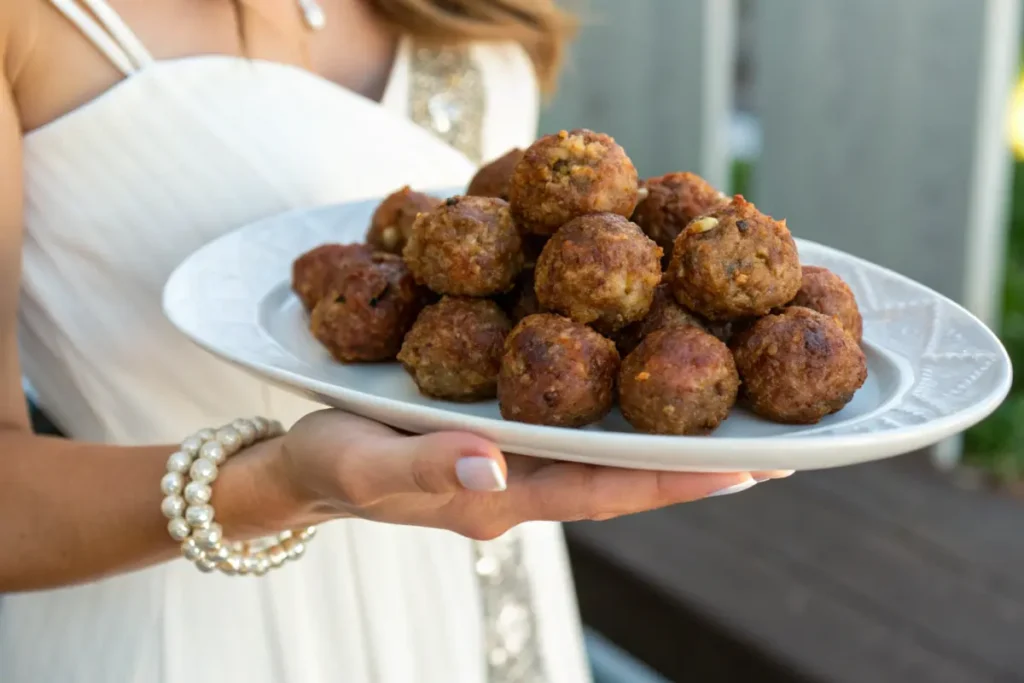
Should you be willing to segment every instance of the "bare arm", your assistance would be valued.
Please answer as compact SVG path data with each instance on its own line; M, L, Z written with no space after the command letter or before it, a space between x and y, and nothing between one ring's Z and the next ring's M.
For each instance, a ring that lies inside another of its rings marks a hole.
M123 448L35 436L31 433L21 381L16 336L16 317L21 265L23 203L21 133L10 88L4 79L0 93L0 549L0 593L45 588L86 581L174 557L177 552L160 511L161 493L158 485L173 445L133 448ZM252 448L224 466L213 490L218 519L229 534L258 534L281 528L300 515L279 491L281 481L272 470L277 441Z

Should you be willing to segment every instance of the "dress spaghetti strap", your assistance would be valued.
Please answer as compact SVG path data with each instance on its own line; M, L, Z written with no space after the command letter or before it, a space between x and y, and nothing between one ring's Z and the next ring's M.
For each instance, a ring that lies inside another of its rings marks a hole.
M50 0L54 7L64 15L121 71L127 76L152 63L153 59L149 53L127 25L105 0L80 0L95 15L95 19L78 4L79 0Z

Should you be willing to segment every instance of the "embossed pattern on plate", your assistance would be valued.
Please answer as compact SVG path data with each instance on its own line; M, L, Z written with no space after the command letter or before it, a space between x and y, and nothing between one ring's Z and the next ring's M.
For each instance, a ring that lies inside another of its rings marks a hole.
M322 243L360 241L377 200L291 212L270 218L225 235L195 252L171 275L164 292L164 311L176 326L202 347L280 386L321 401L412 432L465 428L489 437L511 452L608 465L696 471L766 469L804 469L839 466L894 455L932 444L983 419L1002 402L1010 386L1011 366L1004 348L990 330L957 304L894 272L821 245L798 240L802 262L830 268L846 280L857 295L863 316L870 379L848 407L812 427L793 427L766 422L739 408L711 437L668 437L633 433L617 412L600 424L584 430L539 427L500 420L495 401L462 406L423 398L396 364L345 366L333 362L306 331L304 314L288 288L292 260L301 253Z

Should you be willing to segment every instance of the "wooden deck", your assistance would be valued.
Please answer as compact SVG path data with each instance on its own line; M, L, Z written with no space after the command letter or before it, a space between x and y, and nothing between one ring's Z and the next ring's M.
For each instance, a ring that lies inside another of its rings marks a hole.
M737 495L603 523L579 523L567 527L582 611L588 624L672 680L711 683L722 681L799 681L841 683L1006 683L1024 681L1024 501L959 489L916 455L856 467L798 474L788 480L766 483Z

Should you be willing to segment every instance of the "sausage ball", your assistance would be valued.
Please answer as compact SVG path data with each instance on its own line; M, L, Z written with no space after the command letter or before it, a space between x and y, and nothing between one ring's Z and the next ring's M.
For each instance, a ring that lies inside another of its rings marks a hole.
M501 414L505 419L534 424L577 428L598 421L608 413L613 405L615 381L620 359L613 343L590 328L560 316L551 314L530 315L519 322L506 339L498 382L498 397Z
M788 304L796 295L801 285L801 271L796 245L784 221L777 221L757 210L754 205L738 195L728 204L692 222L677 236L670 265L667 272L675 296L681 305L711 320L728 320L741 317L766 315L774 308Z
M403 253L405 260L417 281L439 294L485 297L509 291L523 266L522 241L510 214L508 204L500 198L468 197L451 197L435 209L418 217Z
M502 299L502 303L510 318L515 323L530 315L544 312L536 296L534 270L528 269L522 272L514 289Z
M591 214L574 219L561 228L547 243L538 259L535 273L537 297L541 305L547 309L563 314L580 323L592 324L598 329L610 333L646 316L653 300L654 292L662 277L660 262L662 250L633 223L618 214Z
M739 385L739 377L733 357L726 344L694 325L656 330L646 337L634 351L623 360L619 378L620 407L624 417L638 431L656 434L679 435L709 434L725 420L736 401Z
M610 212L627 218L632 215L637 203L638 177L635 167L622 148L610 136L582 129L542 137L530 146L515 168L509 190L509 200L514 218L525 231L541 235L550 235L572 219L585 214L600 212Z
M437 303L424 308L407 334L397 357L423 394L442 399L466 402L495 398L504 341L512 326L507 315L491 300L445 296Z
M632 217L633 221L664 250L663 265L667 267L677 235L693 220L728 202L722 194L698 175L687 172L676 172L648 179L644 182L648 197L639 203Z
M514 148L502 156L484 165L479 169L470 182L466 193L471 196L492 197L508 200L509 187L514 168L524 155L524 151L518 148Z
M311 318L311 330L316 339L322 343L336 359L342 362L367 362L392 360L401 348L403 339L425 303L427 294L416 283L401 258L391 254L375 253L369 261L349 263L336 273L327 289L327 294L314 308Z
M412 191L409 186L405 186L383 200L374 213L366 238L367 243L377 250L400 255L408 239L414 221L419 213L429 211L440 204L441 200L419 192Z
M735 359L743 384L745 398L757 414L778 422L796 424L813 424L844 407L866 380L867 372L865 357L860 347L835 319L806 308L793 306L779 314L766 316L738 335L732 342Z
M634 350L645 337L658 330L679 327L691 326L701 330L706 329L703 321L679 305L672 295L667 283L661 283L655 290L653 300L647 316L621 330L615 338L619 352L624 356Z
M292 288L307 311L311 311L326 293L326 288L331 279L343 264L352 260L361 261L369 261L374 249L364 244L325 244L308 251L295 260L292 267Z
M826 268L814 266L802 266L802 285L791 305L805 307L836 319L849 334L860 344L862 338L862 318L854 294L848 285L837 275Z

